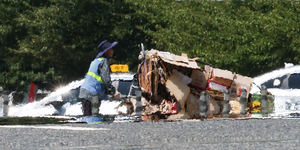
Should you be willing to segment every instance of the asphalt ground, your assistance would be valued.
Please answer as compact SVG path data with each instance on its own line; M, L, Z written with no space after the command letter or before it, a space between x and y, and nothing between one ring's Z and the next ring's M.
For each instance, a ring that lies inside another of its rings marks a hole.
M246 120L189 120L170 122L143 122L121 123L111 123L105 122L101 124L80 124L76 123L60 124L28 125L0 125L0 149L4 150L8 149L11 150L18 149L22 150L43 149L265 149L300 149L300 127L299 129L300 119L250 119Z

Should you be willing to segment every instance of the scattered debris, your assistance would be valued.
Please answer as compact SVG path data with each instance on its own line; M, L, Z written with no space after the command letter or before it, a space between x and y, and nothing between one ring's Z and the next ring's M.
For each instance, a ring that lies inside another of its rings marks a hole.
M218 117L222 116L223 102L224 96L223 92L227 90L230 92L230 103L231 109L230 114L236 115L238 116L241 112L241 106L239 102L242 89L246 89L248 99L252 83L252 78L240 75L227 70L224 70L207 65L205 65L203 70L197 63L197 58L188 58L187 54L183 54L180 56L167 52L152 49L148 51L141 51L138 59L142 62L138 67L138 77L139 85L142 90L142 104L143 110L141 120L146 121L153 121L159 119L167 118L168 120L177 119L193 119L202 118L205 116L200 116L199 109L204 106L200 105L199 100L202 91L206 91L207 95L206 114L207 117Z

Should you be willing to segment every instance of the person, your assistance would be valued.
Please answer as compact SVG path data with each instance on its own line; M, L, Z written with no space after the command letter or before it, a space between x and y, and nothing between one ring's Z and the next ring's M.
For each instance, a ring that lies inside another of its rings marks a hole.
M86 75L85 76L84 81L80 88L79 97L82 103L82 106L83 116L97 116L99 113L99 108L101 104L101 100L105 99L107 94L109 94L115 97L120 97L120 93L117 91L115 89L112 85L111 81L109 63L109 59L112 58L114 50L113 52L112 48L119 42L115 42L111 43L106 40L100 43L98 47L99 52L95 59L91 62L89 69Z

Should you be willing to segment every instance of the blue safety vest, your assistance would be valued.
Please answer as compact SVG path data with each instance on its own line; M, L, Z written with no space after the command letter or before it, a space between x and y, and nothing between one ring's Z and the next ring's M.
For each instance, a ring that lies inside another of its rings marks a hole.
M81 88L83 88L87 90L93 94L98 94L99 98L100 97L104 95L105 95L105 85L103 81L98 72L98 67L101 62L102 62L103 58L104 57L101 57L96 59L91 62L90 67L86 75L85 74L85 79L83 85L82 83Z

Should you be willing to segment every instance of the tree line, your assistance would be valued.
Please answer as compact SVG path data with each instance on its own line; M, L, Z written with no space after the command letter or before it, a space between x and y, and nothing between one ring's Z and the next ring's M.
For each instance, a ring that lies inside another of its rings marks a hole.
M97 46L103 40L116 41L120 42L114 49L116 54L110 63L128 64L131 70L135 72L139 63L137 59L140 51L140 43L144 43L147 50L153 48L163 51L168 51L176 54L187 53L189 57L199 57L201 61L205 62L214 66L244 75L254 77L258 75L283 66L284 62L299 64L300 50L299 25L300 3L292 1L252 1L248 0L240 1L236 0L228 1L186 1L164 0L145 0L141 1L133 0L44 0L1 0L0 7L0 84L4 89L22 91L26 89L30 82L41 84L46 82L54 87L58 84L64 84L84 77L90 63L98 53Z

